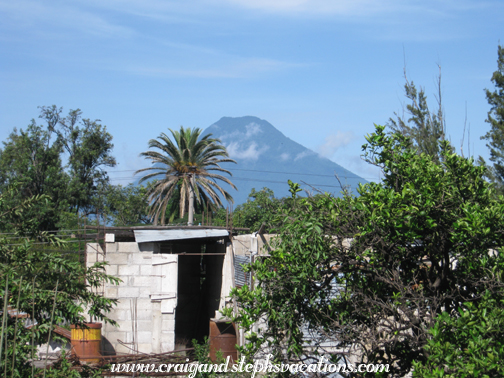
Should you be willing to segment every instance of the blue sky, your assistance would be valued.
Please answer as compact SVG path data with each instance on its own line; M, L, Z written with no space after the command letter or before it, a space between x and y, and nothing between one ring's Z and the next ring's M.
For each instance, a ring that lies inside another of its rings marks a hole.
M489 108L484 93L484 88L492 88L491 75L496 70L497 45L504 40L504 1L466 0L451 1L367 0L138 0L0 1L0 140L5 140L13 127L22 128L39 115L37 106L57 104L66 110L80 108L86 118L100 119L114 137L115 151L119 164L111 176L115 182L125 184L131 181L132 171L147 165L137 154L147 149L148 140L171 128L181 126L206 128L224 116L252 115L267 120L287 136L369 180L378 178L378 172L359 159L365 134L372 132L374 123L383 124L403 107L404 66L411 81L424 88L434 109L438 65L442 66L442 90L448 135L459 150L467 108L471 155L489 156L484 142L478 138L490 128L484 121ZM466 134L464 153L468 151Z

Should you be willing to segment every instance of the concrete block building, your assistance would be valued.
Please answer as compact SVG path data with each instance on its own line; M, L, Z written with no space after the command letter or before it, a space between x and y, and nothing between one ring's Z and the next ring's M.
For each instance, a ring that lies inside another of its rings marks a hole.
M161 353L190 346L192 339L202 340L209 332L209 321L221 318L219 310L229 303L229 293L232 287L250 282L250 278L244 274L240 264L251 260L255 255L267 253L267 248L262 247L269 242L269 235L246 235L234 236L225 228L198 226L178 227L105 227L103 241L86 244L86 265L91 266L97 261L107 261L106 273L122 279L121 285L106 284L100 290L106 297L118 299L118 305L108 314L119 326L104 324L102 330L102 354ZM244 338L242 334L238 342Z

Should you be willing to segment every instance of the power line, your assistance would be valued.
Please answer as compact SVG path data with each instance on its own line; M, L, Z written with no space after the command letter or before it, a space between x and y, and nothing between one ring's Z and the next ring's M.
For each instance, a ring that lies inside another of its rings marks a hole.
M43 232L47 233L64 232L69 232L82 231L85 229L81 228L79 229L70 229L52 230L44 230ZM4 235L14 235L19 234L15 232L7 233L0 232L0 237L2 237ZM63 236L67 236L69 235L65 235Z
M329 177L334 178L335 176L334 174L332 175L315 174L311 173L306 173L286 172L267 171L259 170L252 170L238 169L234 169L236 170L243 171L256 172L265 173L284 174L290 174L303 175L310 176L325 177ZM344 176L344 178L364 178L356 175L354 176Z
M312 176L319 177L329 177L333 178L337 176L333 175L317 174L311 173L289 172L272 171L262 170L238 169L232 169L232 171L256 172L263 173L283 174L296 175ZM371 180L379 178L378 176L372 177L363 177L355 175L351 176L341 176L346 179L351 178ZM116 171L106 172L110 174L126 172L136 172L136 170L121 170L120 171ZM134 175L132 177L128 177L112 178L115 179L131 179ZM163 174L161 171L159 174ZM237 178L234 175L233 178Z
M238 177L232 177L232 180L245 181L260 182L271 183L275 183L284 184L287 182L285 181L277 181L261 179L257 179ZM341 188L341 186L337 185L316 184L311 183L307 183L305 184L310 185L316 187L324 187L337 188ZM131 178L125 177L122 177L118 178L112 178L112 180L131 180ZM348 177L344 177L345 179Z
M248 181L259 182L277 183L282 184L286 184L286 182L284 181L279 181L265 180L255 179L243 178L233 177L234 180ZM305 184L310 185L316 187L326 187L337 188L341 188L341 186L337 186L320 184L315 184L307 183Z
M69 237L73 239L70 241L65 240L62 242L74 242L75 240L79 240L82 238L72 237L72 235L64 234L50 234L51 237L64 238ZM0 237L10 240L17 239L23 239L30 240L31 238L27 236L22 236L6 237L2 235L10 235L7 233L0 233ZM94 233L86 233L87 237L99 235L100 234ZM55 231L50 231L53 232L61 232L57 230ZM82 232L83 230L79 231Z

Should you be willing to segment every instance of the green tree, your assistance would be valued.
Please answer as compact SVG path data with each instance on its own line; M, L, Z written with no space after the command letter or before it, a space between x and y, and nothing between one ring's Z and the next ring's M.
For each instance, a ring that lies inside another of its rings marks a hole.
M437 111L433 112L428 108L427 97L423 88L418 89L413 82L408 80L405 70L404 74L405 82L404 88L405 92L405 97L411 102L406 105L405 114L401 115L395 113L395 119L390 117L388 126L395 132L398 132L410 138L416 145L419 153L425 153L431 156L438 162L440 157L440 147L439 142L445 140L445 120L442 105L441 80L441 72L438 77L438 94L437 92L438 107Z
M218 185L217 180L223 181L235 189L236 188L229 179L215 172L222 172L231 175L229 171L222 168L219 164L229 162L237 163L233 160L228 158L228 154L225 148L218 139L211 138L211 134L200 137L202 130L198 128L193 129L181 127L179 131L170 130L175 143L163 132L158 138L149 140L149 148L154 148L160 151L147 151L140 154L151 161L154 166L138 170L136 173L155 171L144 176L139 180L142 182L159 177L148 189L148 194L151 205L150 215L155 223L165 224L166 212L171 199L176 195L179 215L183 217L188 208L191 187L194 191L196 200L203 205L209 203L217 207L222 206L220 195L229 202L233 201L231 195ZM194 178L195 183L194 188L190 178ZM169 214L172 218L177 214Z
M67 186L70 179L63 170L61 158L62 146L60 141L52 137L50 132L39 126L33 120L25 131L15 129L4 143L4 147L0 152L0 193L8 193L3 201L9 201L12 207L27 197L45 195L51 200L40 202L23 213L22 217L18 217L15 224L4 223L4 230L14 227L32 233L36 230L54 230L59 219L59 212L68 205ZM15 184L18 190L12 192L7 189Z
M500 193L504 193L504 47L499 45L498 48L498 58L497 62L498 68L493 74L491 80L495 86L495 90L493 91L487 89L486 94L487 100L491 107L486 122L490 124L491 128L481 139L486 140L490 153L490 160L494 165L488 168L488 177L497 184L498 189ZM485 164L484 159L480 157L480 163Z
M383 182L360 185L359 196L300 198L286 215L269 257L255 260L252 267L257 284L253 290L245 286L232 292L240 307L234 318L246 331L250 342L242 347L242 353L253 355L268 347L278 360L297 361L315 353L313 345L306 345L305 330L314 335L313 344L322 345L332 342L359 362L389 364L391 371L386 377L402 377L412 370L412 361L425 362L427 357L424 347L430 338L428 329L434 326L438 313L454 314L464 302L479 302L487 289L496 299L502 296L504 257L499 253L488 253L504 245L504 199L495 200L493 190L483 177L485 168L453 153L447 141L441 143L439 161L427 153L418 153L411 140L398 133L388 135L383 127L377 125L376 132L366 137L368 143L363 146L365 159L383 169ZM255 332L257 322L261 330Z
M258 231L263 224L266 230L271 231L274 227L274 221L279 211L283 201L274 197L274 192L270 189L264 188L259 191L252 190L248 197L247 201L243 204L238 205L233 214L233 225L240 227L247 227L253 232Z
M54 105L50 107L41 107L41 113L40 117L46 121L48 131L56 134L58 141L67 154L67 166L70 179L68 188L69 202L76 213L83 211L86 215L94 212L92 201L93 197L98 194L98 186L109 183L108 176L103 167L113 167L117 164L111 153L113 147L111 134L107 132L106 127L101 125L98 120L83 119L81 109L70 110L68 116L62 117L62 109Z
M126 186L116 185L108 185L103 191L105 194L105 203L101 205L109 221L115 226L129 226L149 223L148 208L148 203L146 197L147 187L130 184Z
M87 269L80 262L54 251L55 247L63 242L46 235L41 235L44 239L54 243L48 247L36 245L27 238L4 234L0 240L0 307L2 311L2 322L0 348L0 371L3 376L24 377L31 376L32 367L30 361L36 352L36 344L45 342L51 334L55 325L82 324L86 320L84 313L88 314L94 319L114 323L107 315L117 300L108 299L97 293L104 281L118 284L119 280L105 273L105 263L97 263ZM45 200L46 196L31 197L23 200L13 207L5 199L5 194L0 194L0 217L17 215L37 205L37 202ZM25 319L8 315L14 313L5 311L9 307L29 316L29 323ZM15 187L8 189L16 191Z
M53 107L41 107L41 113L39 117L45 121L46 125L40 125L33 119L25 130L15 129L3 143L3 148L0 152L0 194L15 183L18 189L15 193L11 191L10 198L12 205L29 196L46 195L47 201L40 202L37 208L33 207L23 213L19 224L7 226L26 229L29 224L31 232L38 230L54 230L61 226L64 220L73 213L74 218L96 213L96 197L101 194L98 189L108 185L108 177L103 168L115 166L115 160L111 155L112 137L97 120L82 119L80 110L71 110L66 118L62 116L62 108Z
M258 231L260 227L264 224L267 230L272 230L274 227L274 220L282 203L282 200L275 198L274 193L271 189L265 187L258 192L253 188L249 194L246 202L237 206L233 211L232 215L232 222L234 227L242 227L249 228L253 232ZM225 226L226 222L226 210L221 208L215 214L213 220L212 225Z
M295 201L296 193L300 191L298 184L293 184L289 190L291 197L275 198L274 193L271 189L265 187L258 191L253 188L250 193L246 202L237 206L232 213L232 223L234 227L240 227L249 228L251 232L256 232L263 227L263 232L271 233L275 233L280 223L279 219L286 214ZM226 210L221 208L215 214L213 220L213 225L224 226L226 221Z

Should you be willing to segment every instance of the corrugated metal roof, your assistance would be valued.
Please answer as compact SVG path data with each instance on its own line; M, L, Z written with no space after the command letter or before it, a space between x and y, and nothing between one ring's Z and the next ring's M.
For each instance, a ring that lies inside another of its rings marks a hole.
M250 288L250 272L244 272L243 267L240 265L245 264L249 264L250 262L250 257L247 256L235 255L234 258L235 281L235 283L236 287L241 287L247 284Z
M136 243L157 242L175 240L187 239L210 238L223 238L229 236L229 232L224 229L175 229L153 230L141 230L135 229L134 232Z

